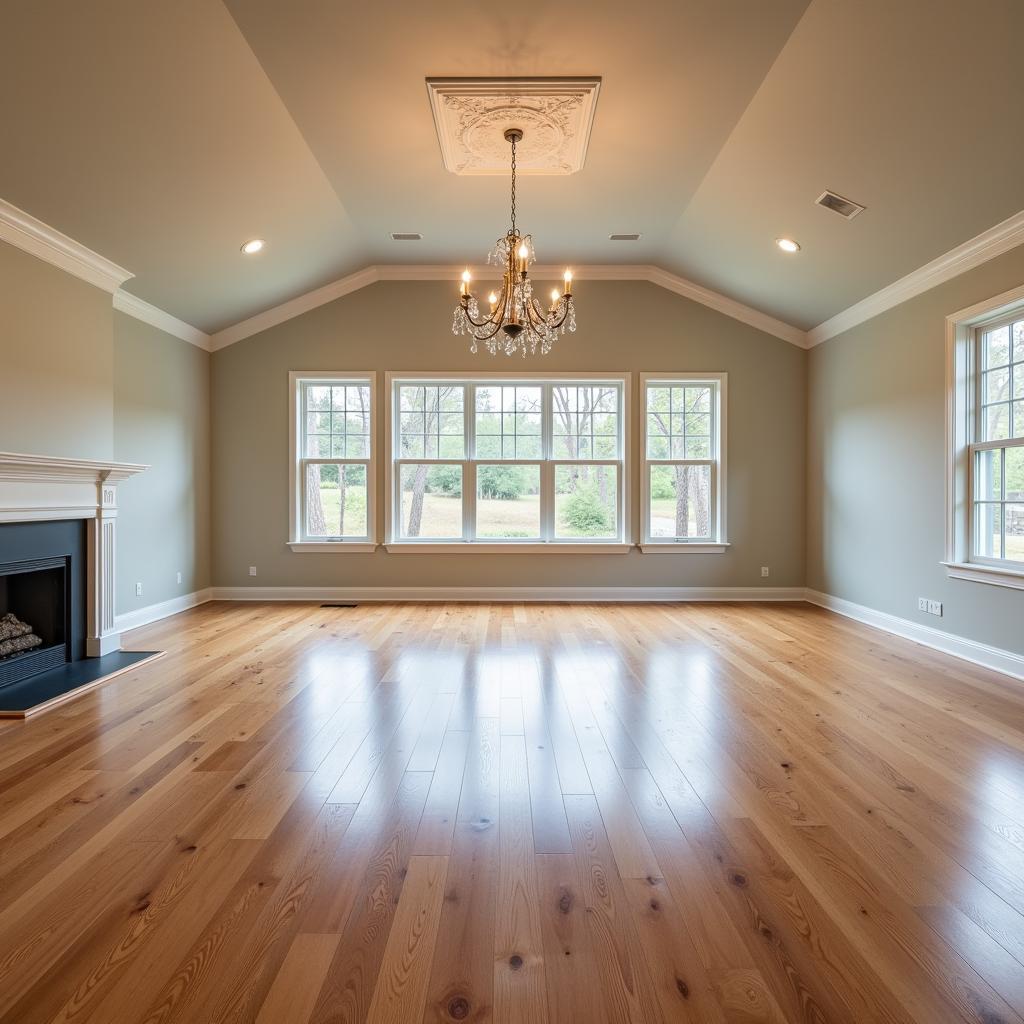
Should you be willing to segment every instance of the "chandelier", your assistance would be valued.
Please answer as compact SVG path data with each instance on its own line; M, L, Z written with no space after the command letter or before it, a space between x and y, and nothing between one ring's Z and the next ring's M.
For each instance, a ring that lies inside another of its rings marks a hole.
M516 147L523 137L522 129L508 128L503 136L511 145L511 227L488 255L487 264L503 267L501 293L492 291L488 297L489 313L482 314L477 299L470 290L471 276L468 268L462 275L460 304L455 308L452 328L453 334L472 337L471 352L477 353L479 343L483 343L491 354L501 351L510 356L518 352L524 356L536 353L538 345L542 354L547 354L559 333L576 330L575 313L572 295L572 272L565 270L563 292L552 289L550 305L545 311L533 296L533 288L528 269L535 259L532 238L529 234L520 234L516 224Z

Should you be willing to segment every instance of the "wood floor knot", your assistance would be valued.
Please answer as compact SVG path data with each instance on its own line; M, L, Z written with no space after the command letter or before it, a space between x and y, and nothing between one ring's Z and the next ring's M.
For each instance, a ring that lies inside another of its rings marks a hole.
M453 1020L460 1021L467 1018L470 1010L470 1003L463 997L459 996L450 1000L447 1007L448 1014Z

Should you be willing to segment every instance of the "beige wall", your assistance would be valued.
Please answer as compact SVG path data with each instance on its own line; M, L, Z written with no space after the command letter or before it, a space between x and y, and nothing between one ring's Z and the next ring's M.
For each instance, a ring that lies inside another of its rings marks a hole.
M379 396L385 370L508 371L523 365L521 360L469 354L467 339L453 336L449 328L456 292L451 282L380 282L215 353L212 358L213 516L213 578L217 586L802 586L804 575L804 531L805 353L796 347L653 285L634 282L584 282L577 285L580 330L559 340L553 353L529 361L530 371L727 371L729 375L728 472L730 549L723 555L488 555L328 554L296 554L288 550L288 373L292 370L377 370ZM383 537L383 465L378 474L378 503ZM378 417L378 446L382 448L383 416ZM772 567L768 580L760 578L760 565ZM638 432L633 425L633 456L638 454ZM638 499L634 492L634 531L638 520ZM248 565L257 565L257 578L248 577Z
M112 296L10 245L0 242L0 450L32 454L101 459L111 459L113 452L113 391Z
M195 347L113 310L111 295L15 248L0 242L0 450L58 456L149 463L153 468L123 484L119 491L116 610L119 614L209 586L209 355ZM135 581L143 581L143 598L135 598ZM182 585L175 584L177 571L182 571Z
M148 463L151 469L120 484L119 496L117 608L120 614L210 586L209 518L210 450L209 418L209 353L115 310L114 317L114 458L120 461ZM135 583L143 583L143 597L136 597ZM182 573L182 583L176 583L177 572Z
M1023 654L1024 592L978 583L948 579L940 560L944 558L945 316L1019 285L1024 281L1024 248L1019 248L909 301L811 350L808 363L807 586L884 612ZM945 607L942 619L917 611L918 596L941 600Z

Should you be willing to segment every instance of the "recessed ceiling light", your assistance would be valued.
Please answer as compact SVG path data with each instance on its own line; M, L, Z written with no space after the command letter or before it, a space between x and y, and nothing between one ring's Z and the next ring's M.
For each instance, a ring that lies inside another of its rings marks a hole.
M776 245L783 251L791 254L800 251L801 247L799 243L792 239L783 237L776 239Z
M242 253L248 255L253 255L262 251L265 246L265 240L258 238L246 241L240 248Z
M422 240L422 234L418 232L391 232L390 237L396 241L417 241Z
M616 241L636 241L640 239L641 235L640 233L614 233L609 235L609 240Z

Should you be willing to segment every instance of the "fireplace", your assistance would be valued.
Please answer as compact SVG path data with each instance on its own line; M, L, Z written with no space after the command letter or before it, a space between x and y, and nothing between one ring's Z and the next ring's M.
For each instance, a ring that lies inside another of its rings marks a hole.
M83 565L86 549L84 520L71 521L0 524L0 688L84 657L85 607L85 578ZM7 650L24 646L24 650Z

